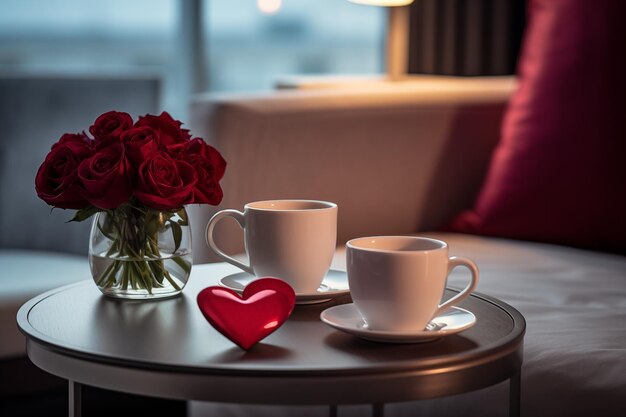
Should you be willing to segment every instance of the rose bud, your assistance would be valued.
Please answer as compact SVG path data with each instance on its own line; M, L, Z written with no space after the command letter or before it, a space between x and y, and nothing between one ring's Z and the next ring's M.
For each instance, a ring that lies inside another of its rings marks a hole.
M135 198L148 207L160 210L171 210L193 202L193 190L198 178L194 168L186 162L174 159L165 152L161 151L142 163L139 168L136 187L134 192Z
M194 203L199 204L209 204L216 205L220 203L224 194L219 183L224 174L226 166L226 162L217 150L199 138L195 138L188 143L183 154L183 160L187 162L194 167L198 176L198 181L194 188Z
M37 172L35 180L35 188L38 196L49 205L64 209L82 209L89 205L88 201L80 194L77 176L77 169L81 162L90 156L92 151L91 141L83 134L65 134L55 143Z
M158 150L158 133L153 129L147 126L142 126L140 127L134 127L126 131L122 135L122 140L126 147L126 155L133 167L138 167L144 161L155 154Z
M132 190L130 178L130 169L129 164L125 156L125 146L121 143L113 143L107 147L99 150L90 158L83 161L78 168L78 176L81 183L83 196L93 205L102 209L113 209L128 201L132 194Z
M163 112L158 116L150 115L140 116L134 127L149 126L158 132L161 144L167 149L169 154L177 154L181 149L181 145L190 140L189 130L181 128L182 123L179 121L174 119L167 112Z
M114 111L110 111L99 116L89 130L94 137L98 148L106 146L107 143L111 141L115 142L121 140L121 136L123 132L129 129L133 126L133 122L132 117L127 113Z
M51 150L62 145L72 143L76 143L76 145L69 145L72 146L76 146L76 149L84 149L84 146L91 151L94 149L94 141L89 138L84 132L77 134L68 134L70 133L63 134L59 141L52 145Z

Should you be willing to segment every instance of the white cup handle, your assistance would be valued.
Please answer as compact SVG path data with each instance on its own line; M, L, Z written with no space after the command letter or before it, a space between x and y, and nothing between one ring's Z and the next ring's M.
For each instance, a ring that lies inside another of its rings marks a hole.
M452 271L452 270L458 266L466 266L471 272L472 276L470 282L462 291L439 306L433 317L433 319L451 307L469 296L475 289L478 283L479 275L479 271L477 266L471 259L460 257L450 257L448 267L448 276Z
M236 220L240 227L243 229L245 228L245 218L243 213L233 209L226 209L218 212L212 216L208 223L206 230L206 240L209 247L215 254L217 256L224 261L229 263L237 267L250 274L254 275L253 269L248 265L246 265L223 252L216 244L214 240L213 231L216 224L222 219L226 217L231 217Z

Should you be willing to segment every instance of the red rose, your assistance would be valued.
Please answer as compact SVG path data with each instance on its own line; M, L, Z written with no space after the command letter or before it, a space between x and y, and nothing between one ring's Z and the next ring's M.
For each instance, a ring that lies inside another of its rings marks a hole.
M194 168L186 162L179 160L175 160L165 152L161 151L157 153L152 157L143 162L139 169L136 188L134 194L137 199L146 206L159 210L169 210L181 207L186 204L193 202L193 190L198 178Z
M70 143L75 143L75 145L69 145L72 147L77 150L78 150L84 147L88 148L90 150L94 150L94 142L84 132L79 134L63 134L59 141L52 145L51 149L54 149L62 145Z
M147 126L145 126L132 128L124 132L121 138L126 147L126 155L128 159L134 167L139 167L141 163L157 152L158 148L158 135L155 130Z
M83 161L78 168L78 177L81 183L83 195L92 205L102 209L113 209L128 201L132 194L132 190L130 178L130 169L129 164L125 156L125 146L121 143L112 143L111 145L98 151L91 157Z
M123 132L129 129L133 126L133 122L132 117L127 113L114 111L110 111L103 114L96 119L94 123L89 129L90 133L95 137L97 147L101 147L110 140L119 141Z
M166 112L162 112L159 116L149 115L140 117L134 127L148 126L155 130L159 134L160 142L168 151L170 154L179 152L182 147L191 137L189 133L189 130L181 128L182 123L179 121L174 119Z
M224 174L226 166L226 162L217 150L198 137L188 142L183 155L183 159L195 168L198 177L198 181L194 188L194 198L193 203L200 204L209 204L216 205L221 202L223 195L219 182L222 178Z
M77 176L77 169L80 163L92 154L91 141L83 134L64 134L58 142L53 145L51 150L38 170L35 181L35 186L38 197L51 206L66 209L78 209L85 208L90 203L80 194Z

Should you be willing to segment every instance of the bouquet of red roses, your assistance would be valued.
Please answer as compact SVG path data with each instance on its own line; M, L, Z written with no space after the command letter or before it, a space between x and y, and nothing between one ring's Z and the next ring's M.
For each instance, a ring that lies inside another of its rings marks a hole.
M165 257L173 261L177 268L188 275L191 268L190 254L179 254L184 226L189 226L184 204L219 204L223 195L219 182L225 173L226 163L218 151L199 138L192 138L188 130L181 128L182 123L163 111L159 116L145 115L134 122L128 113L112 111L100 115L89 129L93 138L84 133L65 134L52 147L36 174L35 185L38 196L49 205L59 208L78 210L71 221L82 221L97 213L103 215L93 224L109 243L94 249L91 265L97 284L106 294L108 290L125 291L129 288L145 290L151 295L154 288L163 288L165 282L176 289L180 285L165 265L159 240L167 232L174 242ZM109 260L102 265L93 265L98 257Z

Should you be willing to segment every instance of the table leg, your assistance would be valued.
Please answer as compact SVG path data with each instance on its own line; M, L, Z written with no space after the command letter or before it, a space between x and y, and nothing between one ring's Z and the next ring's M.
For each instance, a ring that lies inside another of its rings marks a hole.
M521 370L513 375L510 379L509 390L509 417L520 417L521 397Z
M68 386L68 391L69 395L68 399L69 403L69 410L68 417L81 417L82 387L80 383L70 380Z
M385 404L383 403L380 403L376 404L372 404L372 416L375 417L384 417L384 408Z
M338 406L336 405L330 405L329 408L329 417L338 417Z

